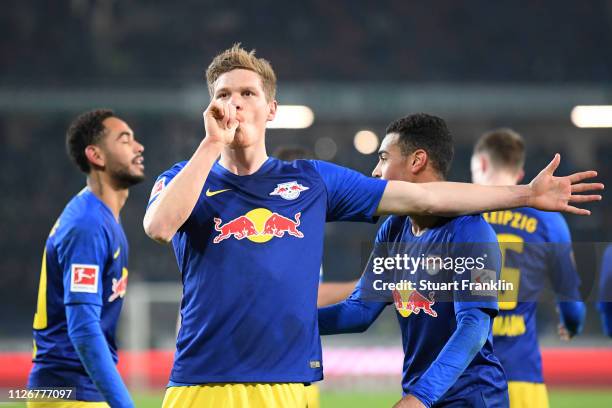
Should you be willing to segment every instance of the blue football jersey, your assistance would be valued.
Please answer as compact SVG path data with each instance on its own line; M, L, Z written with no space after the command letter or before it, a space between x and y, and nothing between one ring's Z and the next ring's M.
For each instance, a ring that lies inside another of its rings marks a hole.
M543 383L541 357L538 343L535 317L537 298L549 279L560 300L580 300L579 289L580 281L576 269L568 226L561 214L540 211L529 208L520 208L512 210L494 212L482 214L491 225L497 234L503 254L502 278L516 284L515 290L500 294L500 312L495 321L493 327L495 351L503 365L509 381L517 381Z
M329 221L375 221L374 215L386 185L385 181L366 177L354 171L325 162L302 160L287 163L270 157L253 175L237 176L217 163L213 166L193 211L171 240L183 282L181 309L182 324L177 339L177 348L170 378L170 385L241 382L310 382L322 379L321 347L318 329L316 305L324 238L324 222ZM181 162L159 176L151 194L151 204L187 163Z
M91 401L101 401L105 400L88 376L68 336L65 305L74 304L93 304L101 307L101 328L113 358L117 362L115 335L117 323L126 290L128 275L128 244L122 227L108 207L86 187L68 203L53 227L46 242L42 260L37 306L33 327L34 346L33 359L34 364L28 380L28 388L53 387L76 387L76 400Z
M605 333L609 335L612 333L612 327L610 323L612 320L612 244L610 244L605 248L600 267L600 277L598 299L598 309L601 315Z
M480 215L444 219L418 236L413 233L410 217L391 216L385 221L377 233L374 251L365 272L350 298L371 301L380 300L383 293L381 283L376 283L379 278L387 283L397 283L412 282L412 289L394 290L393 301L401 330L404 355L402 385L404 394L410 393L410 389L433 363L457 328L456 313L471 308L480 308L493 317L498 313L497 294L472 285L481 282L480 277L486 277L488 282L496 282L501 264L501 256L494 232ZM501 365L493 352L491 325L486 342L456 381L436 403L440 403L463 397L472 392L486 388L488 395L496 395L503 401L506 397L506 379ZM401 273L395 269L375 272L376 259L421 260L430 259L410 268L411 262L405 262ZM456 262L445 267L441 266L447 262ZM380 308L389 303L378 302ZM395 276L385 277L389 272Z

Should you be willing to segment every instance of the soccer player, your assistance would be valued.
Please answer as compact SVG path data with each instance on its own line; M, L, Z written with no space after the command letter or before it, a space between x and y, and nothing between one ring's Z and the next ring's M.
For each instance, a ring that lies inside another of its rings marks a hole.
M120 221L120 212L128 197L129 187L144 180L143 147L135 138L132 129L110 110L100 109L81 114L73 121L68 130L66 140L68 154L82 172L87 175L87 186L68 203L49 234L43 254L37 305L33 326L34 343L33 364L28 383L28 389L42 389L52 387L70 387L76 389L71 402L54 402L52 407L134 407L133 403L117 370L117 348L115 342L115 332L128 281L128 243ZM46 403L31 401L28 406L50 406Z
M433 265L421 266L406 273L396 272L394 283L409 279L415 286L404 291L393 290L393 298L401 330L404 355L402 386L404 396L395 407L451 406L464 407L503 407L507 405L507 390L505 377L501 365L493 353L491 329L493 318L497 313L496 295L475 293L463 287L464 281L470 283L480 276L498 276L501 263L499 250L494 232L479 214L449 218L428 215L390 216L380 228L376 237L374 250L364 274L352 295L344 302L319 310L319 329L322 334L361 332L367 329L390 302L385 301L384 291L377 293L376 282L377 267L398 256L416 259L433 256L439 259L480 259L481 265L465 269L451 266L436 270ZM379 151L379 161L373 172L374 177L418 183L445 181L454 155L451 135L443 119L425 114L415 114L396 120L389 125ZM429 282L444 283L457 282L455 287L428 290L418 289Z
M348 169L325 162L300 160L288 163L267 156L265 141L266 123L274 118L277 107L275 97L276 77L269 63L236 45L215 57L206 72L211 101L204 114L205 136L190 159L179 163L161 174L154 185L143 223L147 235L160 243L172 242L183 282L182 320L174 363L163 407L199 406L304 406L304 384L322 379L321 352L316 307L318 279L322 256L325 221L372 221L377 214L435 213L453 215L529 204L544 209L589 214L586 210L569 205L568 200L579 202L600 199L598 195L579 196L572 193L591 189L588 183L574 184L593 176L594 172L578 173L565 178L551 175L558 164L559 156L528 186L494 187L447 183L414 184L369 178Z
M563 338L570 338L581 332L585 317L585 306L580 300L579 288L580 282L574 259L569 228L561 214L554 212L544 212L529 208L519 208L511 210L484 213L484 217L497 233L504 260L501 278L515 285L514 289L500 294L500 313L495 319L493 328L495 352L502 363L509 381L510 407L548 407L547 390L543 382L541 359L536 330L536 302L546 280L550 279L557 294L560 317L560 333ZM509 129L498 129L484 134L476 144L471 162L472 178L475 183L486 185L510 185L519 183L524 175L525 148L523 139L519 134Z
M605 250L602 260L600 275L599 300L598 307L601 317L603 331L607 336L612 337L612 245L608 245Z

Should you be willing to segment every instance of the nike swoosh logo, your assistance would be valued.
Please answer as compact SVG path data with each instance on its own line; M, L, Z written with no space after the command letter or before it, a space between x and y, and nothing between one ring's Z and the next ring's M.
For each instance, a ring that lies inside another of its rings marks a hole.
M228 191L232 190L230 189L226 189L214 191L210 191L210 189L207 189L206 194L207 197L211 197L218 194Z
M121 249L121 247L119 247L116 251L113 256L113 259L117 259L120 253Z

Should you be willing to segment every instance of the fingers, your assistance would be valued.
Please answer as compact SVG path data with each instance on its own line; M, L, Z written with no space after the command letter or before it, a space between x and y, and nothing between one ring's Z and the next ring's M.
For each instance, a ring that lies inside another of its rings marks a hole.
M583 215L587 216L591 214L592 213L588 210L569 205L567 205L564 210L564 212L565 212L576 215Z
M570 197L569 202L576 203L583 203L588 202L599 201L603 198L602 197L601 195L576 195L572 194Z
M603 183L581 183L579 184L572 184L571 187L571 192L573 193L577 193L589 191L601 190L605 189Z
M587 171L575 173L568 176L567 176L572 184L574 184L586 179L596 177L598 172L590 170L592 171Z
M552 161L547 165L543 171L548 173L552 175L557 168L558 168L560 161L560 154L556 153Z

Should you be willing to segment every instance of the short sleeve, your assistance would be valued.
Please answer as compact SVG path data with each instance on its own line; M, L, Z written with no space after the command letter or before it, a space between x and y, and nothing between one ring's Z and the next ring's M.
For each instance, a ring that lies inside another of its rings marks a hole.
M102 305L102 284L104 271L109 255L109 246L103 229L95 222L88 222L82 219L79 223L70 229L63 238L57 248L58 259L63 271L64 304L87 304Z
M485 286L492 283L498 284L501 271L501 254L495 233L491 227L480 215L464 217L459 220L455 234L452 251L456 263L455 271L453 271L453 279L457 284L458 290L454 291L454 299L455 313L474 308L482 309L493 317L497 315L498 309L497 290L495 286ZM460 269L456 268L461 264L463 265Z
M153 187L151 191L149 200L147 206L147 208L154 202L161 193L168 185L173 178L177 175L184 166L186 162L176 163L175 165L158 176Z
M560 300L568 301L572 300L577 301L581 299L579 289L581 282L577 270L572 244L571 236L568 225L562 215L557 213L547 214L548 218L548 244L550 248L548 261L550 265L548 269L552 285L556 293Z
M367 177L360 173L328 162L312 160L313 165L322 179L327 191L327 221L354 221L377 222L375 214L387 184L385 180Z

